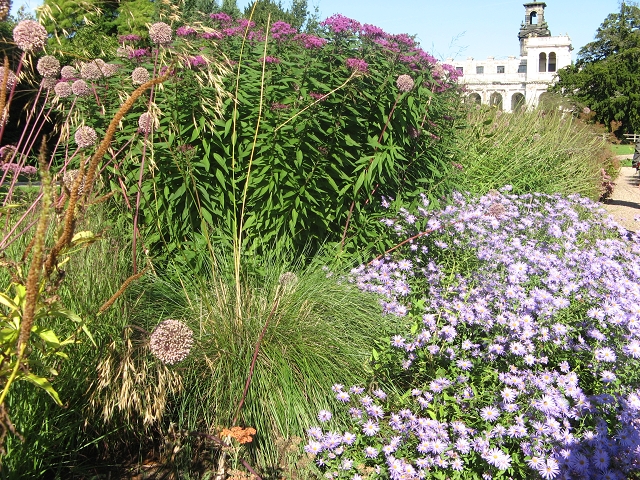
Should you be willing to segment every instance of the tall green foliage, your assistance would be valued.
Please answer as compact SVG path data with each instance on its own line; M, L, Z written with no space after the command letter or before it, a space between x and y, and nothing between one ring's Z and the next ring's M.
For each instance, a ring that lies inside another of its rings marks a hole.
M588 106L594 113L595 119L603 123L620 136L624 133L640 131L640 67L640 7L622 2L618 13L610 14L598 29L594 41L586 45L580 50L576 64L558 71L559 81L552 87L552 91L559 92L568 97L581 106Z

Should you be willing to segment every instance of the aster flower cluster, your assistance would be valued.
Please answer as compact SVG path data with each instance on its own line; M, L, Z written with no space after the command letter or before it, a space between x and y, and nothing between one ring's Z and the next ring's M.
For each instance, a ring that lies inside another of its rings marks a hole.
M384 367L394 372L395 382L407 392L406 399L383 402L361 389L336 388L336 400L347 408L355 428L341 435L319 429L311 430L307 449L333 478L355 478L356 470L343 470L343 463L377 465L383 478L423 478L438 469L449 476L462 469L488 475L515 468L526 478L562 479L626 479L640 470L640 237L616 225L596 203L578 196L563 197L539 194L509 195L509 187L478 198L456 194L451 205L440 211L429 211L427 200L415 214L402 209L398 218L384 221L399 237L408 239L403 256L387 255L353 271L354 280L362 289L380 294L384 310L408 321L412 327L391 337L386 355L394 360Z

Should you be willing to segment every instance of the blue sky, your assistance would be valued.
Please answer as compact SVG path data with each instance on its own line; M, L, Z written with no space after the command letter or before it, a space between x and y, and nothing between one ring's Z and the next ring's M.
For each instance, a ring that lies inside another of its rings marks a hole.
M369 23L380 27L390 33L402 33L415 34L425 50L442 60L450 57L460 60L469 57L483 59L489 56L500 58L519 54L518 33L520 25L524 18L523 0L368 0L308 0L310 6L318 5L322 20L336 12L364 23ZM546 0L545 17L552 35L568 34L572 41L574 58L579 49L594 38L595 31L609 14L619 11L619 0ZM14 0L14 9L25 3L32 10L42 3L37 0ZM242 9L253 1L238 0L238 6ZM288 6L291 0L282 0L283 5Z

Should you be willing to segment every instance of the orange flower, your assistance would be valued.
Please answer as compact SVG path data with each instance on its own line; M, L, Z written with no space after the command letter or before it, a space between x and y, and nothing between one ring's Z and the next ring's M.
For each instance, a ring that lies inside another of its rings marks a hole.
M230 429L225 428L221 431L220 436L224 438L225 437L231 437L238 441L241 444L249 443L252 442L252 437L256 434L256 430L254 428L248 427L245 429L237 426Z

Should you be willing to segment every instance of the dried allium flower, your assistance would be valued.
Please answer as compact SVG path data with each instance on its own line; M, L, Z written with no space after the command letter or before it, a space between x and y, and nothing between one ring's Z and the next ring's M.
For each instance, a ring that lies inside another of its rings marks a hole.
M133 51L133 48L130 46L121 46L123 47L118 47L116 51L116 56L120 57L121 58L128 58L129 56L129 52Z
M165 364L172 365L185 359L188 355L193 345L193 332L186 324L178 320L168 319L157 325L151 335L149 344L152 354Z
M119 68L120 67L116 64L107 63L100 67L101 69L102 74L106 77L110 77L114 75L118 72Z
M289 271L281 274L278 281L280 285L284 287L294 285L298 282L298 276L293 272L289 272Z
M61 73L61 78L64 79L69 79L76 78L78 77L78 73L76 69L72 66L66 65L68 66L63 66L60 73Z
M92 128L88 126L82 126L78 128L75 134L75 141L79 148L83 148L93 146L97 141L97 135L96 131Z
M151 133L155 122L153 116L147 112L140 115L138 122L139 127L138 131L141 133Z
M68 170L63 174L62 183L65 188L71 192L76 179L79 173L79 169L71 169L73 170ZM78 188L78 195L83 195L85 186L84 178L83 178Z
M68 97L73 94L72 88L70 84L66 82L59 82L61 83L57 83L54 87L54 91L58 97L64 98Z
M101 70L99 66L96 62L90 62L86 63L83 63L81 67L80 72L82 78L88 80L96 80L101 79L103 75Z
M84 80L80 79L81 80L77 80L72 83L72 91L75 95L80 96L86 96L90 95L91 91L91 89L87 83Z
M164 45L171 43L172 39L172 30L170 26L163 22L158 22L151 25L149 29L149 34L151 41L157 44Z
M45 28L41 24L34 20L23 20L17 24L13 31L13 38L17 46L22 50L28 52L37 51L45 47L47 37L47 33Z
M583 109L583 113L586 114L587 114L591 113L591 109L588 107L584 107Z
M13 87L17 82L17 76L10 70L8 70L7 85L7 90L9 90L13 88ZM4 71L4 67L0 65L0 81L2 81L5 72Z
M60 64L59 60L55 57L51 55L46 55L39 59L37 63L37 68L38 72L44 77L56 77L60 72Z
M5 145L1 147L0 148L0 160L6 161L10 159L14 154L16 151L16 147L13 145Z
M133 85L142 85L150 80L150 75L147 69L143 67L138 67L133 70L131 76Z
M404 74L399 76L398 77L396 81L397 88L402 92L408 92L412 90L414 86L414 80L408 75Z
M50 89L54 88L57 84L58 82L57 78L45 77L44 79L43 77L41 84L44 89Z

